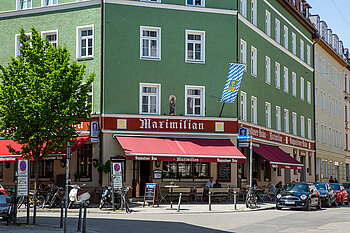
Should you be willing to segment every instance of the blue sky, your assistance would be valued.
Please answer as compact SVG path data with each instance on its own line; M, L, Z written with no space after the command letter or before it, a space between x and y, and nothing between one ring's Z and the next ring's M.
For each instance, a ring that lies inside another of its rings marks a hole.
M350 10L350 0L306 0L312 7L310 11L311 14L318 14L322 20L327 23L328 28L332 29L333 33L337 34L340 39L344 42L344 47L350 48L350 17L348 17L348 13Z

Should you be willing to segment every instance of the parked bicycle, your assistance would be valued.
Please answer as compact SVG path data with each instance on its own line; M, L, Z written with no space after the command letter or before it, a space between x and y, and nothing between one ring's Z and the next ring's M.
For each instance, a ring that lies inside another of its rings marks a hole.
M259 208L260 206L260 204L258 202L258 196L254 189L253 188L249 188L246 198L245 203L247 208L251 208L251 209L255 208Z

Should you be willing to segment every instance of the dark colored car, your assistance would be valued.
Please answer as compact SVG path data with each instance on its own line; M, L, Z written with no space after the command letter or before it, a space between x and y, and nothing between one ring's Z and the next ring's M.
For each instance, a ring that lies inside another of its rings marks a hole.
M5 220L7 220L9 209L10 208L11 198L7 196L7 195L2 192L0 192L0 217L1 217Z
M322 205L325 206L330 207L333 205L337 205L336 195L330 184L326 183L316 183L314 184L318 191L320 195Z
M344 187L340 184L336 183L332 183L331 185L334 191L335 191L337 202L341 205L343 205L344 202L347 206L349 203L349 199L348 194Z
M283 208L300 208L306 210L310 210L312 206L318 208L316 209L321 209L321 202L320 195L313 183L295 183L293 184L289 184L282 190L280 194L277 195L276 204L276 208L279 210Z

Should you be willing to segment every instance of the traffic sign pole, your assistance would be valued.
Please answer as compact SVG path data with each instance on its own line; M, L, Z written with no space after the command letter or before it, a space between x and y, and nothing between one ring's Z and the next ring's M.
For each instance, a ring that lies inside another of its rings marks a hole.
M69 168L70 150L70 143L68 140L67 144L67 148L66 163L66 180L65 201L65 209L64 226L64 233L68 232L67 231L67 212L69 196L68 196L69 178Z

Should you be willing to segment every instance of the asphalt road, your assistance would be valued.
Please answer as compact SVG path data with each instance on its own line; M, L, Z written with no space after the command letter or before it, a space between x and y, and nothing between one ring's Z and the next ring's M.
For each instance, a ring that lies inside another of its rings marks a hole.
M184 214L179 213L159 214L145 214L141 212L128 214L102 214L92 213L88 215L88 219L87 226L88 232L111 232L122 233L127 232L148 233L203 232L223 233L228 232L265 232L269 233L276 232L330 232L334 233L339 232L350 232L350 206L342 206L319 210L314 210L307 212L299 210L267 210L248 212L222 213L212 213L194 214L190 213ZM47 226L52 226L57 227L59 222L57 213L39 213L38 220L40 226L6 226L0 221L0 232L63 232L63 230ZM71 214L68 223L70 233L76 231L77 218L77 214ZM26 220L21 216L20 221L24 222Z

